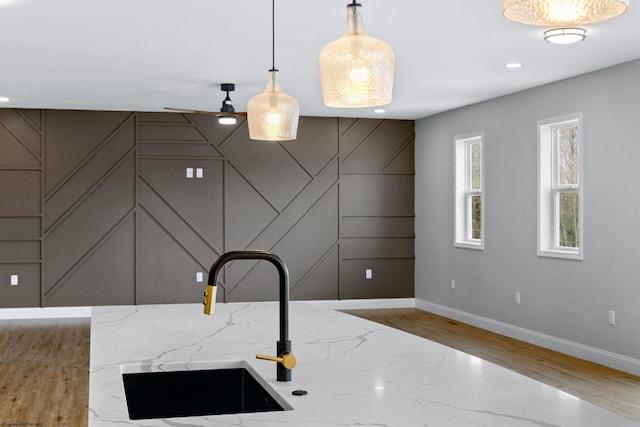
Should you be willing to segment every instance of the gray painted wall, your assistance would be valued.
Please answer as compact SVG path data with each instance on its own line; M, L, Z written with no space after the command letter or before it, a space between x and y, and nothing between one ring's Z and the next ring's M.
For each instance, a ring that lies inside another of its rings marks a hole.
M323 299L413 297L414 229L414 121L366 120L302 117L296 142L268 143L249 140L245 121L234 127L219 126L214 116L154 113L0 109L0 307L20 307L201 302L204 283L196 283L196 272L206 273L212 262L226 250L265 249L278 253L289 266L292 299ZM270 264L245 261L227 265L217 299L229 301L277 300L277 274ZM203 178L186 178L186 168L203 169ZM10 286L10 275L19 275L19 286ZM365 268L373 268L373 279L365 280Z
M640 60L416 121L416 299L434 306L496 321L640 360L640 308L640 197L637 192L640 152L640 82ZM581 112L584 120L584 261L537 257L537 120ZM454 136L484 130L485 192L485 251L454 248L454 158ZM608 310L616 310L617 326L608 325ZM514 304L515 291L521 292L522 305ZM456 289L450 290L450 279L455 279Z

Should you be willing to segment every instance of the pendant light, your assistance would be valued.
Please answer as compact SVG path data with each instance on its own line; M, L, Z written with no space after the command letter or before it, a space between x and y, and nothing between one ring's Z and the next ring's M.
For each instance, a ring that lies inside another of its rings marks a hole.
M629 0L502 0L502 12L507 19L524 24L546 26L558 26L593 24L611 19L621 15L627 11Z
M365 32L360 4L354 1L347 5L347 16L346 31L342 37L328 44L322 50L319 58L321 83L325 106L347 108L371 107L389 104L392 99L392 95L394 71L394 55L392 49L383 41L370 36Z
M247 115L250 139L268 141L283 141L296 139L299 116L299 106L297 100L281 91L278 75L278 71L275 67L275 0L272 0L272 67L268 72L268 80L266 90L250 99L248 104Z

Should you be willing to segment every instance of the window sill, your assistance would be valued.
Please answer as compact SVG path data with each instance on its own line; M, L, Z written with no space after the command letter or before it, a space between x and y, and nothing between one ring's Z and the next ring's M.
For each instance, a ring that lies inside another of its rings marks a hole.
M479 250L484 250L484 247L482 242L470 242L466 241L464 242L455 242L454 247Z
M538 257L546 257L568 259L581 261L583 260L582 251L578 251L556 250L547 249L543 250L538 250Z

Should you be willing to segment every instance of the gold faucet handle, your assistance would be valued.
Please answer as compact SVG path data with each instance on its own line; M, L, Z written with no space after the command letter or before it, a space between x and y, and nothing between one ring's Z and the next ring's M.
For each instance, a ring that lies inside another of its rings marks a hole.
M292 369L296 367L297 361L294 355L290 353L285 353L282 357L270 356L269 355L257 354L255 358L259 359L277 362L282 364L286 369Z
M207 289L204 293L205 298L203 302L204 306L204 314L210 315L213 314L215 307L215 301L216 297L217 287L213 285L207 285Z

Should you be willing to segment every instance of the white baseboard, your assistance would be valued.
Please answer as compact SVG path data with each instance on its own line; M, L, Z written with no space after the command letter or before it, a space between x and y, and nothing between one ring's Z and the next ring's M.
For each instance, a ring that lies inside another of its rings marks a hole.
M30 319L53 318L66 318L91 317L91 307L48 307L46 308L14 308L0 309L0 319Z
M415 298L389 298L387 299L358 299L336 300L321 300L303 301L307 303L335 310L362 309L391 308L415 308Z
M415 299L416 308L449 318L506 336L566 354L595 363L599 364L636 375L640 375L640 360L599 349L516 326L451 308L420 299Z

